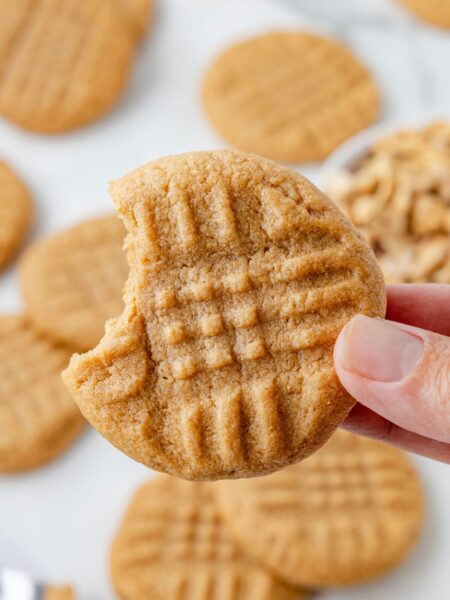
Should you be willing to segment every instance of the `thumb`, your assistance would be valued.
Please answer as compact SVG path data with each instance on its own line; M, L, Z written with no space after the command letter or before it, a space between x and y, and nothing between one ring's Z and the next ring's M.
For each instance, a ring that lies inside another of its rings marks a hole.
M340 380L349 393L359 402L402 428L442 442L450 442L450 338L424 330L394 322L362 316L357 316L348 323L341 333L336 343L334 354L335 367Z

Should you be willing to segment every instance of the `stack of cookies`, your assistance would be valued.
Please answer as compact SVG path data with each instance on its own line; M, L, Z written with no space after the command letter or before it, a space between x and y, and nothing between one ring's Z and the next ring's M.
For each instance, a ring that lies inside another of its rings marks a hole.
M111 572L113 583L120 598L127 600L299 600L308 597L311 589L356 585L383 575L402 561L413 547L421 528L423 513L422 490L415 472L404 453L380 443L340 431L310 459L266 477L216 483L192 483L165 476L158 476L140 488L131 502L114 541L111 554Z

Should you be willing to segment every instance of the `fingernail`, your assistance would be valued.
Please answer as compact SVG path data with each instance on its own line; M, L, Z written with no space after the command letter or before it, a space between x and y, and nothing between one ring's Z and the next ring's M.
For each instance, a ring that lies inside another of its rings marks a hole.
M395 323L359 315L352 319L343 332L337 355L342 367L347 370L369 379L384 382L393 382L400 381L413 372L423 352L423 341L418 337L402 329Z

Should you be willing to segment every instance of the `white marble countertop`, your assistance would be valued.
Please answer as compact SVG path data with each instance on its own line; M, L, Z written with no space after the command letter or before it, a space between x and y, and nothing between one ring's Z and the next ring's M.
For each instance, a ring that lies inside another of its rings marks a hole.
M68 225L82 218L113 209L105 189L107 181L146 161L168 153L223 146L205 120L197 97L202 72L216 51L235 39L267 29L305 27L332 34L346 42L372 70L384 95L381 120L403 119L411 113L450 114L450 33L420 23L390 0L161 0L154 31L141 50L129 88L118 108L108 117L94 125L73 134L52 138L27 134L0 120L0 156L16 167L31 188L39 210L35 237ZM124 506L135 486L151 475L146 469L124 457L91 429L61 460L32 474L0 478L0 558L28 568L40 577L75 583L81 599L108 599L114 597L107 576L108 547ZM366 587L323 594L326 599L348 598L374 600L389 598L413 600L448 597L450 588L450 467L422 459L416 459L428 493L428 516L423 540L409 560L393 574ZM0 278L0 311L20 311L21 302L13 269ZM318 175L318 165L298 168L315 179Z

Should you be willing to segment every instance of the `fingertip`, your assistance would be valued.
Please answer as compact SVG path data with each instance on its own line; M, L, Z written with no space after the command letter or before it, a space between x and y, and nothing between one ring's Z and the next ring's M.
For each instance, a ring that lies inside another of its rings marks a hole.
M450 342L448 338L409 326L379 319L357 316L343 329L336 343L334 355L336 373L342 385L355 400L397 426L423 436L446 443L450 442L449 428L450 416L446 409L449 390ZM389 428L383 435L392 435ZM359 423L366 428L367 423Z
M351 337L352 328L357 324L359 319L364 318L363 315L356 315L349 321L345 325L340 332L336 340L333 353L333 358L335 365L336 369L340 369L344 368L345 357L348 352L348 340L349 334Z
M354 362L353 356L361 354L360 350L361 340L365 343L368 324L372 319L363 315L355 315L343 328L339 334L335 343L333 355L334 365L338 376L341 382L351 394L352 393L347 387L347 382L349 381L350 375L354 375L354 370L352 366Z
M347 325L344 329L338 343L335 356L336 364L340 372L344 371L369 380L388 383L401 381L415 370L416 366L422 355L424 347L422 339L401 325L381 319L376 319L357 314Z

